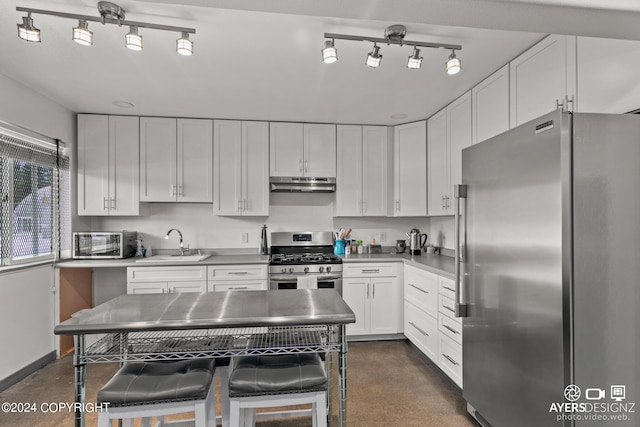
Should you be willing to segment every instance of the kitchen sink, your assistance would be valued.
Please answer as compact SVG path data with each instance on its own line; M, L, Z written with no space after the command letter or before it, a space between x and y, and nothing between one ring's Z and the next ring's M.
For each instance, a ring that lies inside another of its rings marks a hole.
M156 255L146 258L136 260L136 263L151 263L184 262L195 262L203 260L209 257L211 254L195 254L193 255Z

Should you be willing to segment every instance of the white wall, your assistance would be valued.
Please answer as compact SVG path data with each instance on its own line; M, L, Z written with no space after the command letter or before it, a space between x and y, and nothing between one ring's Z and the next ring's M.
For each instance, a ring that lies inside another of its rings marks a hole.
M442 217L430 217L430 225L429 242L435 246L454 250L455 246L454 237L454 216L444 216Z
M53 330L54 324L54 308L55 296L53 292L54 285L52 265L23 269L8 273L0 273L0 342L2 343L0 353L0 379L5 378L38 359L55 350ZM0 74L0 91L4 102L0 102L0 120L11 123L68 143L72 164L71 176L72 180L71 206L76 207L75 190L75 168L73 158L75 154L75 115L64 107L20 84Z
M179 228L184 237L184 243L193 248L221 249L226 248L241 248L258 251L262 224L267 224L268 232L281 231L332 231L341 228L353 228L351 238L366 240L371 236L384 246L394 246L396 239L406 238L405 233L415 226L426 231L429 227L429 218L333 218L333 194L307 194L271 193L270 213L269 217L221 217L213 215L213 208L211 204L161 203L141 203L141 215L137 217L93 217L91 226L97 230L133 230L142 233L145 246L151 245L153 249L178 249L178 238L173 233L167 241L163 238L170 228ZM242 244L240 238L243 232L248 232L248 243ZM379 242L379 232L386 232L387 242Z

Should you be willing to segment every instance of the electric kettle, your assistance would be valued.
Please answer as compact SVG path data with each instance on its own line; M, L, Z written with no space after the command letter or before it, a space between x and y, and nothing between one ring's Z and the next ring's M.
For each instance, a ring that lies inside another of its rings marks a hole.
M420 255L422 249L425 245L427 241L427 234L421 233L419 229L413 227L410 232L406 234L409 239L409 246L411 255Z

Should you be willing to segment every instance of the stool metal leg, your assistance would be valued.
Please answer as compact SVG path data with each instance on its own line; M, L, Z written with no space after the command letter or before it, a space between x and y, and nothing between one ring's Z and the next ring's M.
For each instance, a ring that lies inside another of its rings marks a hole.
M74 346L75 350L74 354L75 386L75 402L76 404L74 412L75 427L85 427L85 419L84 412L80 409L84 407L85 399L86 364L81 360L85 354L85 335L74 335Z
M339 369L338 373L339 377L339 402L338 423L340 427L347 425L347 405L346 401L347 389L347 378L346 376L347 360L346 356L347 352L347 346L346 329L345 325L340 325L340 343L341 341L339 356Z

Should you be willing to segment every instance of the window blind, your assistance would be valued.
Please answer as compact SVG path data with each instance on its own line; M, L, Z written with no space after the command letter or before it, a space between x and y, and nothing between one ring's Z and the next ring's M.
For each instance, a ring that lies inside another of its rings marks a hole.
M46 259L56 259L60 257L61 251L70 251L69 168L69 159L64 154L60 141L35 138L0 126L0 245L1 265L10 265Z

